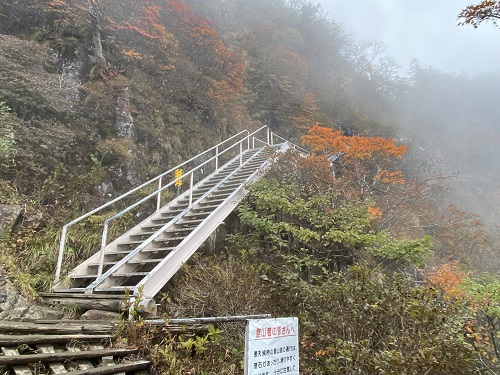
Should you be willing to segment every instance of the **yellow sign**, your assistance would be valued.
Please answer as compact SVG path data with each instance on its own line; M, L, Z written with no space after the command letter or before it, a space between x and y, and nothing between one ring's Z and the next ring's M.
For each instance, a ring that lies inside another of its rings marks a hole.
M175 172L175 179L181 178L183 174L183 170L181 169L176 169ZM182 186L183 181L181 180L183 179L180 179L175 182L175 186Z

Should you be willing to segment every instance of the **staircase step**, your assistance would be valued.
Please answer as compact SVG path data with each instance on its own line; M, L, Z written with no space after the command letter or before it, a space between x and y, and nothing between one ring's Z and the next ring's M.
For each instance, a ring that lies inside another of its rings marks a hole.
M186 238L186 236L176 236L167 238L162 239L158 239L152 241L154 242L157 243L162 243L170 241L182 240ZM127 242L119 243L118 246L137 246L143 243L145 241L129 241ZM170 233L176 233L174 232L176 231L172 232Z
M179 247L160 247L158 248L154 248L144 249L143 252L147 253L152 252L150 253L172 251L178 248Z
M167 237L169 238L155 240L154 242L159 243L163 243L173 241L181 241L188 237L186 236L175 236L173 237Z
M214 210L216 208L220 206L218 205L197 205L192 208L191 211L201 211L205 212Z
M118 262L116 261L112 261L114 262L105 262L103 263L103 267L112 266L116 265ZM99 265L99 263L95 262L97 263L89 263L88 266L91 267L98 267Z
M170 218L152 218L151 220L152 222L156 222L160 223L165 224L172 220L174 217L174 216Z
M227 197L212 199L209 196L207 199L202 201L197 204L203 206L209 205L213 205L215 203L219 203L216 205L218 205L224 201Z
M195 227L186 227L188 226L176 227L180 224L174 224L177 226L174 228L170 229L165 232L166 233L183 233L192 231Z
M112 293L118 292L122 292L129 291L131 295L135 291L136 287L136 286L112 286L114 287L100 288L97 290L95 291L102 292L114 292Z
M125 249L127 250L120 250L106 251L105 255L107 256L126 255L130 253L130 249Z
M176 223L178 225L186 225L199 224L204 221L199 219L197 220L187 220Z
M129 278L131 277L142 276L146 276L150 273L148 272L135 272L131 273L115 273L110 276L112 277Z
M132 241L124 242L117 244L117 246L131 246L135 245L137 246L143 243L145 241L137 240L136 241Z
M126 263L128 264L137 264L141 265L158 263L164 259L162 258L151 258L153 259L135 260L131 260Z
M192 218L200 218L200 217L204 220L210 213L211 212L206 212L202 211L196 212L192 210L183 218L189 219Z
M71 279L95 279L97 278L97 274L89 274L85 275L71 275Z

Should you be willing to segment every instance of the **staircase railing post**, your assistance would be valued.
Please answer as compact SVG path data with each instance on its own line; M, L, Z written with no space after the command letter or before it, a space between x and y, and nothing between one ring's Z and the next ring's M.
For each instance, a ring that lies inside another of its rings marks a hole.
M161 207L161 195L162 181L163 177L164 176L160 177L158 184L158 189L159 191L157 197L157 211L159 211Z
M219 147L217 144L216 148L216 152L215 165L215 170L218 170L218 165L219 151Z
M242 161L243 149L243 142L240 142L240 166L242 165Z
M63 257L65 245L66 236L67 232L67 227L65 224L62 229L59 252L58 257L56 269L55 278L54 283L57 283L60 279Z
M271 129L267 128L267 144L270 144L270 130Z
M108 229L109 225L109 221L105 220L104 224L102 237L101 241L100 258L96 279L99 279L102 275L103 271L103 267L105 255L105 250L106 246Z
M255 147L255 136L253 136L252 139L252 149L256 148Z
M273 138L274 133L271 131L270 134L270 145L272 146L274 145Z
M189 208L191 208L192 207L193 195L194 176L194 172L191 172L190 179L190 185L189 202Z

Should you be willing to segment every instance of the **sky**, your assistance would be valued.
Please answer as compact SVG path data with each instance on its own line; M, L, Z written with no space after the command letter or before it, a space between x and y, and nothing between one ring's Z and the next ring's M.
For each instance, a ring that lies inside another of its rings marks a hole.
M458 26L457 16L461 10L470 4L480 3L480 0L387 0L317 0L332 18L344 24L345 28L361 39L374 39L385 42L387 48L385 54L392 56L403 67L399 73L405 75L413 58L418 59L421 66L430 66L443 72L452 73L500 72L500 29L490 24L484 24L475 29L471 26Z

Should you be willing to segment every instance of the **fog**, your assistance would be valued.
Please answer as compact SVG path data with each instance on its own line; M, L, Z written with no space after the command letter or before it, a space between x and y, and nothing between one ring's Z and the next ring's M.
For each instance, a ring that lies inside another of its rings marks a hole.
M468 5L480 1L462 0L423 0L419 1L373 0L350 2L343 0L322 0L321 5L330 17L341 23L355 38L383 41L386 46L385 54L393 57L401 67L399 74L411 78L413 83L411 90L393 105L401 132L431 158L446 160L445 171L450 174L457 173L458 177L450 186L451 190L447 200L442 204L455 203L469 211L479 214L489 229L500 222L500 112L497 101L500 96L500 54L497 49L500 42L500 29L486 23L475 29L471 26L458 26L457 14ZM418 59L417 73L410 74L410 64L413 59Z
M393 56L402 67L401 74L406 74L413 58L418 59L421 65L429 65L443 72L467 73L500 71L500 54L498 50L500 39L500 30L489 24L484 24L475 30L472 26L458 26L457 16L468 4L481 2L470 0L422 0L418 1L404 0L365 0L357 1L335 0L323 0L319 2L332 18L344 24L345 28L361 39L374 39L382 41L387 45L386 54Z

